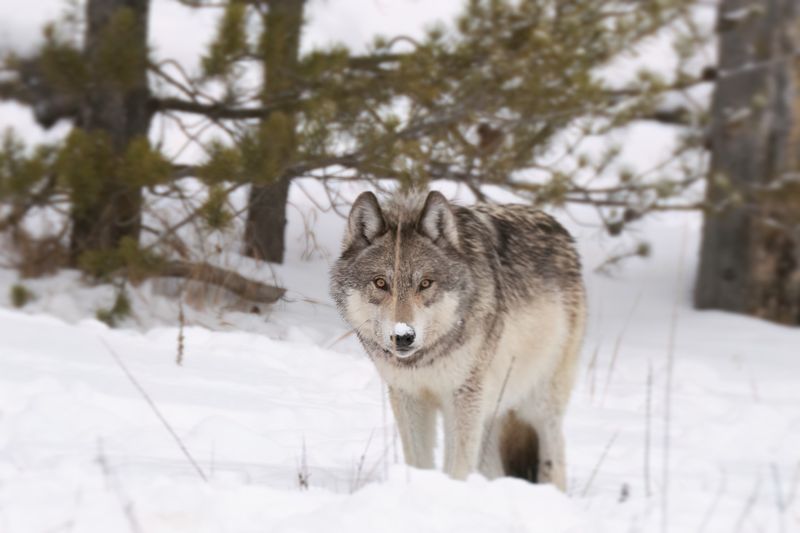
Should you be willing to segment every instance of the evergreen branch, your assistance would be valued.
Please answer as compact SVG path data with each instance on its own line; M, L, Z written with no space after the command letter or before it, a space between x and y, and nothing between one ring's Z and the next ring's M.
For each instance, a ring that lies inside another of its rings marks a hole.
M684 126L688 126L692 125L691 114L687 108L683 107L676 107L678 108L656 110L651 113L636 118L639 120L652 121L670 125Z
M0 219L0 233L8 228L16 226L27 214L32 209L38 206L45 205L50 198L57 184L56 174L52 173L47 178L40 190L33 193L22 204L15 204L10 213L2 219Z
M20 103L29 105L33 103L33 98L30 92L17 80L7 80L3 81L0 81L0 100L15 101Z
M658 90L659 93L664 93L676 91L682 91L707 83L714 82L718 76L717 68L712 66L708 66L704 68L699 76L680 79L663 87ZM611 89L606 91L606 95L613 99L640 96L645 94L649 94L649 90L635 87L625 87L617 89Z
M57 93L51 94L41 90L37 91L33 89L21 80L0 81L0 101L13 101L31 107L36 121L45 128L49 128L62 119L74 118L78 112L78 104L76 99L67 94Z
M348 66L353 69L374 69L386 63L396 63L409 56L408 54L398 53L391 54L389 53L384 54L378 53L377 54L358 56L351 56L348 60Z
M209 1L205 2L198 0L176 0L181 4L188 7L195 8L214 8L223 9L228 6L227 2L215 2Z

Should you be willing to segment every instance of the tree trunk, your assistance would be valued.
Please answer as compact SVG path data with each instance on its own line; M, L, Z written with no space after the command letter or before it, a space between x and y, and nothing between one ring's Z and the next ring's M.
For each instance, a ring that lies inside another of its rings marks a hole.
M285 245L286 206L291 177L284 173L296 153L295 117L289 112L273 111L261 123L261 140L263 148L262 175L258 176L251 188L245 232L245 254L266 261L279 263L283 261ZM296 76L304 4L304 0L270 0L268 12L264 21L265 29L261 44L264 61L265 78L263 96L265 103L273 101L292 89Z
M712 109L711 143L712 159L707 195L711 209L706 213L695 302L699 309L719 309L748 314L787 324L800 324L800 167L800 63L796 55L800 45L800 4L795 0L767 0L760 2L745 0L723 0L720 10L719 73Z
M116 161L124 154L133 139L148 135L151 115L148 108L149 94L147 80L147 24L149 0L88 0L86 15L85 57L89 75L87 87L80 103L76 125L93 138L105 139ZM74 265L83 252L114 249L124 237L139 239L142 197L139 185L125 182L119 171L119 165L115 165L109 175L103 176L98 193L89 199L80 199L80 209L73 198L71 246L71 259Z

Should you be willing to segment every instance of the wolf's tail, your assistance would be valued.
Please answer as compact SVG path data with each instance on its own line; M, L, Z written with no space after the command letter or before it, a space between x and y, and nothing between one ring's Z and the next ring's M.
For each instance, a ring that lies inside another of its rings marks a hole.
M533 426L520 419L514 412L510 411L505 417L500 435L500 454L505 475L520 478L535 483L538 477L539 453L538 436Z

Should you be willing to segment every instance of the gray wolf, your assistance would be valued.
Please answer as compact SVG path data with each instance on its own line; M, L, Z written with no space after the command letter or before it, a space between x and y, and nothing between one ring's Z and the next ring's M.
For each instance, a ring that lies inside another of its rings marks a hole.
M580 262L571 235L552 217L529 206L518 205L461 207L450 203L440 192L393 195L382 206L372 192L362 193L351 207L342 252L331 271L331 293L341 314L353 328L387 387L408 465L433 469L437 413L441 412L444 424L444 471L458 480L477 470L490 477L505 475L554 484L565 491L566 479L562 421L573 384L585 323L585 295Z

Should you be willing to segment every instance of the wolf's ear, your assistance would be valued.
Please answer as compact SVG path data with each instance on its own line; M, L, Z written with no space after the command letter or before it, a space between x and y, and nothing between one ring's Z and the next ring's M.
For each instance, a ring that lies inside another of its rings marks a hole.
M344 248L347 248L356 242L360 242L366 245L370 244L374 239L386 231L386 226L382 212L376 196L371 191L367 191L360 194L353 204L348 219L348 230L344 242Z
M426 200L419 219L417 223L417 231L421 234L436 242L442 239L458 250L460 249L459 236L455 217L448 201L439 191L431 191Z

